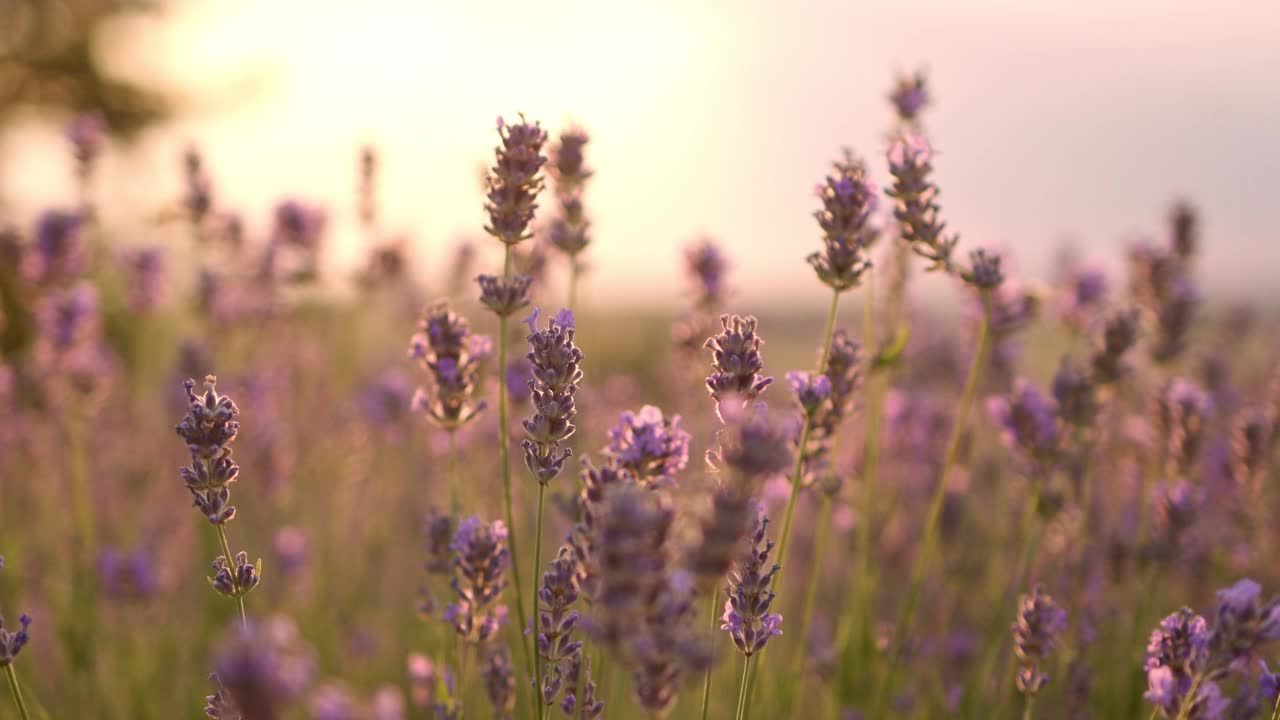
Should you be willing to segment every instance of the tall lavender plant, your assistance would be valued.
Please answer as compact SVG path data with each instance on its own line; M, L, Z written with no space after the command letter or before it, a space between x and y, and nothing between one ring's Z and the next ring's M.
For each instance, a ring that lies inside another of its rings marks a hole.
M232 444L240 433L239 410L232 399L217 392L215 375L208 375L205 380L203 393L196 393L194 379L183 382L189 404L187 414L175 429L185 442L191 457L191 466L180 468L180 475L193 498L193 504L215 528L223 553L213 561L214 576L208 579L214 591L237 600L243 628L248 626L243 597L258 585L261 578L262 562L249 563L247 552L241 551L233 555L227 538L226 525L235 517L236 508L230 504L231 493L230 486L239 479L239 467L232 458Z
M486 196L485 209L489 219L485 231L503 244L504 260L501 276L481 275L476 278L481 290L480 301L497 316L499 321L497 366L502 373L507 368L508 322L511 315L529 304L530 276L513 274L513 248L532 237L528 229L537 208L537 196L544 186L542 171L547 160L542 151L547 135L538 123L529 123L521 114L520 122L508 125L500 116L497 125L500 143L495 149L495 160L486 177ZM499 387L498 402L499 463L503 484L505 518L509 528L515 528L512 500L507 396ZM527 618L519 569L519 555L513 536L510 541L517 614L522 628ZM522 651L531 677L537 677L535 656L530 653L528 640L521 636Z
M560 212L552 221L549 230L549 240L552 246L567 256L570 272L567 308L572 311L577 307L578 284L583 267L579 257L590 243L589 229L590 223L585 214L583 200L586 184L594 172L584 162L584 149L591 139L584 129L575 126L560 132L558 144L552 150L553 161L550 167L556 197Z

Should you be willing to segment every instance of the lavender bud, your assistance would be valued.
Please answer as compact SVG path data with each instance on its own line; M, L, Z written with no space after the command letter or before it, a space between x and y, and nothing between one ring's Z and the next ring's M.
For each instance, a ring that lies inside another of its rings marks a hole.
M528 228L537 207L536 198L543 186L541 171L547 159L542 154L542 147L546 139L546 134L537 123L529 124L521 114L520 123L508 125L499 117L498 127L501 143L495 150L495 163L488 174L485 209L490 219L484 230L510 247L529 238Z
M573 632L578 625L579 613L571 608L579 596L576 580L577 570L574 555L570 548L562 547L557 558L550 565L550 570L542 575L542 583L538 591L539 633L536 639L536 650L545 662L545 675L540 680L540 694L545 705L553 704L561 686L561 679L567 668L567 664L575 659L582 647L582 643L573 639Z
M416 390L411 407L423 412L445 431L454 432L478 416L486 407L485 401L475 398L475 391L484 362L489 356L487 337L472 334L467 320L453 312L445 300L427 308L419 325L420 331L411 338L409 356L417 360L430 381L428 386Z
M1137 342L1139 331L1139 313L1137 309L1116 310L1106 317L1100 342L1095 342L1095 349L1090 363L1093 379L1102 386L1116 383L1128 373L1128 367L1124 359L1125 355Z
M1203 651L1206 655L1204 673L1213 678L1226 674L1228 669L1252 656L1259 647L1268 641L1280 639L1280 599L1274 598L1266 602L1261 601L1261 587L1253 580L1243 579L1226 589L1219 590L1213 628L1205 639Z
M509 649L502 645L495 645L488 653L484 660L482 671L486 693L494 712L494 717L500 720L510 720L515 704L515 679Z
M217 688L214 693L205 697L205 703L204 714L213 720L244 720L244 716L239 710L230 694L222 684L217 673L211 673L208 677L209 682Z
M536 308L527 321L530 331L528 339L532 350L527 356L533 368L532 393L534 416L521 422L528 437L523 442L526 464L543 486L562 472L565 461L571 454L571 450L560 446L577 430L572 422L577 413L574 398L583 375L579 366L584 356L574 342L574 324L572 312L561 310L543 331L537 328L538 312Z
M769 556L775 544L765 536L769 521L761 507L757 507L755 530L749 540L749 547L730 575L721 628L729 633L735 645L744 655L749 656L763 649L770 637L783 634L780 627L783 618L780 614L768 612L775 595L769 588L781 567L775 563L769 565Z
M608 494L617 488L636 485L636 480L631 473L613 463L597 468L585 460L581 477L583 488L580 493L578 503L580 517L570 534L569 543L574 552L576 563L576 581L583 594L594 601L599 593L599 568L601 535Z
M1272 444L1272 420L1264 409L1255 408L1241 412L1233 424L1229 452L1228 470L1230 476L1242 490L1259 491L1260 473L1269 455Z
M1155 412L1158 430L1162 441L1166 466L1170 472L1184 477L1191 469L1199 455L1205 431L1205 425L1213 411L1213 403L1209 396L1193 382L1185 378L1175 378L1167 383L1155 399Z
M133 550L126 552L111 548L103 548L98 553L98 568L100 581L107 594L117 599L134 600L147 599L159 591L159 579L151 553L142 545Z
M607 644L625 650L642 632L648 606L659 594L665 583L669 559L667 545L674 517L673 507L665 497L632 484L613 487L606 495L599 522L598 561L599 584L595 604L601 638Z
M428 573L434 575L444 575L449 573L453 566L450 552L454 533L452 516L440 513L433 508L429 511L425 524L427 543L427 554L428 560L425 567Z
M718 457L723 466L742 478L747 487L754 489L765 479L780 474L790 468L794 458L793 450L796 430L791 422L771 415L764 403L756 403L742 408L736 403L731 403L725 413L726 426L719 436L720 451Z
M1198 218L1195 208L1189 203L1185 201L1177 201L1170 210L1169 220L1171 231L1171 247L1175 255L1184 262L1189 260L1195 253L1198 245Z
M913 124L917 121L920 111L929 104L930 100L927 85L927 75L924 70L918 70L911 74L900 74L896 79L894 87L888 96L898 118L902 123Z
M805 258L813 267L820 281L837 291L841 292L860 285L862 276L872 265L866 254L866 249L875 239L878 232L867 224L877 205L877 189L867 176L865 165L846 150L844 160L833 164L834 171L816 191L823 204L823 209L814 214L823 232L824 249Z
M1001 269L1001 256L997 253L989 253L984 249L980 248L971 252L970 270L961 274L965 280L979 289L987 290L999 287L1003 283L1005 278Z
M959 237L944 235L945 223L939 219L940 208L937 202L938 188L929 178L932 168L931 162L934 151L928 140L920 135L904 135L894 140L887 152L890 173L894 179L894 186L885 193L895 200L894 216L899 224L901 237L917 255L930 262L928 270L953 271L953 266L951 257Z
M88 257L82 234L84 220L80 214L50 210L41 214L38 219L31 253L27 255L28 265L24 273L30 282L42 286L62 284L72 281L83 274Z
M1066 611L1059 608L1038 584L1031 593L1021 597L1017 619L1012 628L1015 644L1015 652L1020 665L1017 677L1017 688L1025 695L1034 695L1047 684L1049 678L1041 670L1041 664L1053 650L1057 637L1066 626Z
M14 632L4 629L3 616L0 616L0 667L5 667L11 665L23 648L29 641L28 629L33 620L24 613L19 619L20 629Z
M472 642L481 642L491 638L505 619L506 607L495 605L507 582L505 575L509 562L509 552L505 544L509 532L500 520L487 525L473 515L460 523L450 547L455 553L455 574L451 584L458 600L445 609L445 618L463 639Z
M721 306L727 293L724 280L728 267L728 261L719 245L711 237L705 237L685 248L684 253L686 274L689 278L694 289L695 307L705 311L711 311Z
M71 145L78 175L83 179L90 176L105 143L106 135L106 118L100 110L94 110L77 116L64 128L64 135Z
M1082 368L1072 363L1064 357L1052 382L1051 390L1057 405L1059 418L1066 424L1079 429L1086 429L1092 425L1099 410L1094 383Z
M500 317L507 317L530 304L529 290L534 278L527 275L513 275L507 278L481 274L476 279L481 289L480 302Z
M302 695L314 672L314 665L310 652L304 645L295 625L290 621L280 617L263 622L251 623L249 628L234 630L215 656L214 664L217 680L221 685L220 695L230 699L246 720L272 720L283 717L294 701Z
M660 486L674 482L675 475L687 466L690 435L680 428L681 419L679 414L665 419L660 408L646 404L638 413L625 412L621 414L618 424L608 430L609 443L602 452L644 484Z
M710 591L716 587L736 560L743 542L754 529L758 513L755 503L745 491L731 480L716 487L711 496L711 508L700 519L697 541L687 546L682 554L684 568L693 576L697 587L703 591Z
M722 332L708 339L704 346L712 351L712 364L714 371L706 380L706 385L712 397L721 405L728 395L738 395L745 401L754 400L774 379L760 375L763 365L760 348L764 341L756 335L757 320L750 316L725 315L721 317Z
M1002 428L1006 445L1019 452L1037 468L1042 468L1053 463L1058 452L1059 432L1057 415L1054 409L1035 387L1020 377L1015 383L1014 391L1008 397L993 397L988 400L988 412Z
M831 381L826 375L816 374L800 371L789 371L786 376L789 385L805 415L811 418L822 408L831 397L832 389Z

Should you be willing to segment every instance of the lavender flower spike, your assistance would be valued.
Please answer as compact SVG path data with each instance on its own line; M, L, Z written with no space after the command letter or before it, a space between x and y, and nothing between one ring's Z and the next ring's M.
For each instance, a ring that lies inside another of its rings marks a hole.
M567 547L562 547L557 558L550 565L549 571L543 574L541 586L538 591L540 620L539 625L540 631L536 639L537 649L545 664L539 688L542 702L547 705L553 704L561 689L570 664L575 661L582 648L582 642L573 640L573 633L579 622L579 613L571 608L580 595L575 579L577 572L576 563L572 550Z
M486 408L486 402L475 399L475 390L483 362L489 355L488 337L473 334L466 319L451 310L447 302L441 301L428 308L419 326L420 331L412 337L408 356L417 360L431 381L429 387L417 389L412 402L413 408L423 412L444 430L454 432L472 420Z
M928 105L930 100L927 84L927 75L924 70L918 70L914 73L898 75L895 85L889 95L889 99L900 121L910 124L915 123L921 110Z
M624 412L615 426L608 431L609 443L604 449L604 453L615 460L619 466L629 471L641 482L649 486L667 485L687 466L690 435L680 428L681 419L679 414L665 419L661 409L647 404L638 413Z
M1021 596L1016 622L1012 626L1016 653L1020 666L1017 676L1017 688L1028 697L1034 695L1047 684L1049 677L1041 671L1041 664L1053 650L1057 637L1066 626L1066 612L1058 607L1042 586L1037 585L1030 594Z
M5 667L11 665L23 648L29 641L28 629L33 620L28 615L24 614L19 617L20 629L14 632L5 629L3 616L0 616L0 667Z
M181 476L194 499L194 503L213 525L224 525L235 516L235 508L229 504L230 496L229 486L238 479L239 467L232 458L231 444L235 441L240 425L237 419L240 412L231 398L217 393L215 376L210 375L205 378L205 392L195 393L195 381L189 379L183 383L189 403L188 413L175 429L186 443L192 459L191 465L180 469Z
M860 285L862 276L872 265L866 254L867 249L879 232L868 223L877 206L877 189L867 176L865 165L846 150L843 161L834 163L834 173L826 178L825 184L818 186L817 193L823 204L823 209L814 214L823 232L824 250L809 255L806 259L814 269L820 281L839 293Z
M817 413L831 397L832 387L830 379L825 374L816 374L800 371L789 371L785 377L805 415L811 417Z
M958 236L944 234L945 223L939 218L940 208L937 202L938 188L930 179L934 150L926 138L919 135L904 135L894 140L887 152L890 173L895 181L892 189L886 190L886 194L895 200L894 216L899 224L902 238L916 254L930 262L928 270L953 271L952 253L958 242Z
M753 400L772 382L774 378L762 376L763 361L759 350L764 341L756 334L757 320L750 316L725 315L721 317L722 332L708 339L704 346L712 351L713 373L706 379L706 385L712 397L720 404L728 395L738 395L745 401Z
M530 331L528 338L532 350L526 355L533 367L533 379L530 383L535 414L522 423L528 437L523 442L526 464L543 486L561 473L571 450L567 448L561 449L561 443L573 435L576 429L572 422L576 414L574 398L583 375L580 366L583 356L581 351L574 343L574 321L572 312L563 309L540 331L537 326L538 312L536 308L527 321Z
M728 597L725 603L721 629L727 631L740 651L748 657L764 648L770 637L781 634L781 614L768 612L775 595L769 588L780 567L777 563L769 565L769 556L774 546L773 542L767 539L766 532L769 521L762 508L757 507L756 527L750 538L747 551L731 574L726 590Z
M548 135L537 123L529 124L522 115L519 123L509 125L499 117L497 128L502 142L495 150L495 162L488 175L485 209L489 216L489 224L485 226L485 231L510 247L531 237L528 228L537 207L535 200L544 183L541 171L546 161L541 149Z
M506 616L506 607L495 604L507 583L505 575L509 562L509 552L505 544L509 532L501 520L488 524L473 516L461 521L450 548L455 552L455 575L451 583L458 601L445 608L445 620L451 624L462 638L471 642L483 642L495 635Z

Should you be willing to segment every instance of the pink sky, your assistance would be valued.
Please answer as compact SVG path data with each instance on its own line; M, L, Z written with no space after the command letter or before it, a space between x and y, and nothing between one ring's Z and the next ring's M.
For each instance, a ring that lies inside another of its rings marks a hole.
M554 130L571 118L593 131L587 157L598 173L587 194L596 229L588 296L595 302L633 302L639 291L661 301L680 289L679 248L700 231L720 237L735 260L734 284L750 302L815 301L823 294L802 258L818 245L811 190L844 145L870 158L882 183L884 134L890 119L883 97L896 70L928 65L937 101L925 121L940 155L936 164L944 214L963 242L1009 248L1028 277L1045 277L1062 238L1076 238L1086 254L1116 261L1126 238L1161 231L1165 205L1177 194L1191 198L1204 213L1204 277L1211 292L1243 296L1272 288L1271 269L1280 264L1272 199L1280 172L1280 5L1272 2L1110 2L1099 0L828 2L725 2L673 0L621 4L581 0L454 2L411 1L223 0L178 3L165 21L126 21L102 39L110 66L181 92L194 101L190 112L109 159L102 196L113 224L138 243L160 237L140 216L177 193L177 152L189 138L205 147L226 204L244 209L260 226L273 199L288 193L327 202L335 218L335 264L358 253L351 225L355 146L368 139L382 147L388 224L414 232L425 273L443 248L483 223L477 168L489 158L495 116L523 111ZM23 173L5 172L1 195L26 214L66 192L67 169L47 160L53 129L31 122L6 139L7 156Z

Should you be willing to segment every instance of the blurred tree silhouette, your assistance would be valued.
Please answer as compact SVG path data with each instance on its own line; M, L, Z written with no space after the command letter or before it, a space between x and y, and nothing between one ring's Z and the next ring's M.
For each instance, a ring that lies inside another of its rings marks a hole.
M94 61L93 42L95 33L104 23L120 13L158 10L161 3L144 0L0 0L0 126L6 124L15 112L24 107L67 109L74 111L100 110L105 117L110 132L127 136L170 112L170 103L158 94L105 75Z

